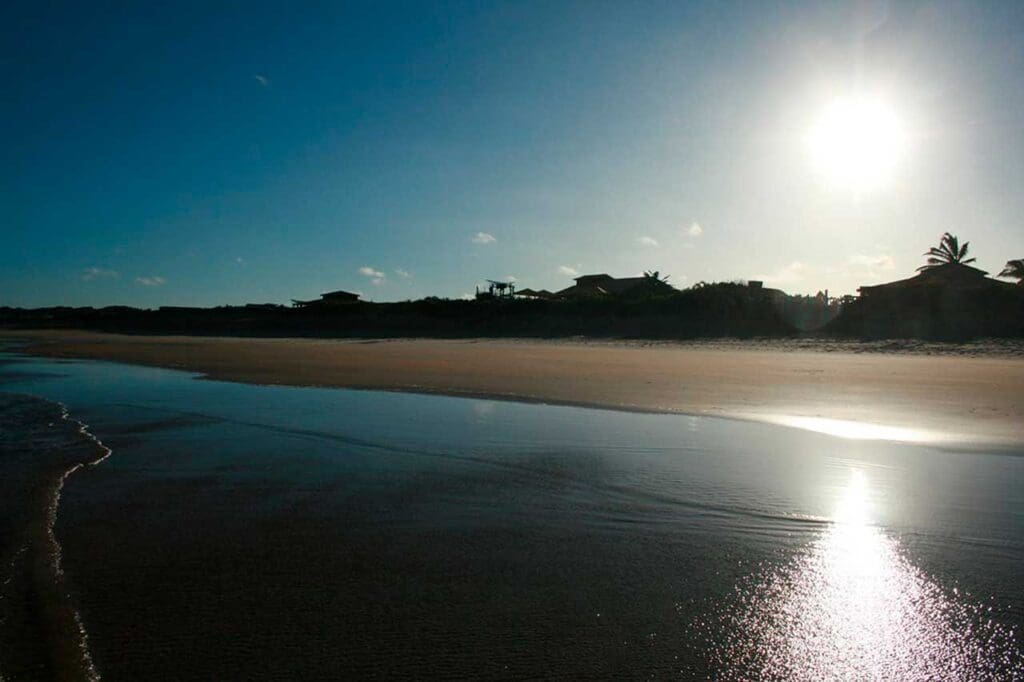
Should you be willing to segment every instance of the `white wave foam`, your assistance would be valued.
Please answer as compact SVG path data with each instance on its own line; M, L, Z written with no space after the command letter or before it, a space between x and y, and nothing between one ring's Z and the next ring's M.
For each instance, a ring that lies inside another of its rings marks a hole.
M90 432L86 424L71 417L65 404L60 404L62 419L76 425L80 435L94 444L100 453L98 457L92 460L75 464L63 472L55 487L54 494L47 512L47 535L52 549L54 577L58 589L63 589L64 572L62 565L62 550L55 533L55 528L61 495L66 481L73 473L86 466L93 467L105 461L112 453L112 449L105 445L100 439ZM76 625L78 640L78 648L81 658L82 673L87 682L99 682L101 678L91 655L88 644L88 635L80 615L73 605L68 605Z

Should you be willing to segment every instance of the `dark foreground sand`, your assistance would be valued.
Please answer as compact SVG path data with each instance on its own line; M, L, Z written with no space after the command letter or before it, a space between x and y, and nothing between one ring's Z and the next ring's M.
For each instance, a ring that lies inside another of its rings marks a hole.
M217 379L264 384L341 387L439 393L614 408L721 416L771 421L847 435L1017 449L1024 447L1024 358L774 350L742 345L702 346L488 340L398 340L378 341L126 336L74 331L0 332L0 339L28 340L27 352L52 357L104 359L192 371ZM878 428L864 429L847 421L866 423Z

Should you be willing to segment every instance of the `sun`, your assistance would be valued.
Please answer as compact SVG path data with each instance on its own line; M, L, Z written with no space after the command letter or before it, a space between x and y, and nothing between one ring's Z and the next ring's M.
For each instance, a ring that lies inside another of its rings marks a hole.
M867 96L852 96L837 99L823 109L809 132L806 142L815 169L831 186L860 193L884 187L891 182L905 151L906 137L903 127L893 108L881 99Z

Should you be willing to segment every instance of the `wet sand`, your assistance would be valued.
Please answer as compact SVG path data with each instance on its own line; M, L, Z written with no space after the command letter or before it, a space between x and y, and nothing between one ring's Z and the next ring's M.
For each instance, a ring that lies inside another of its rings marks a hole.
M102 359L198 372L213 379L262 384L356 388L445 394L774 421L832 433L997 448L1018 448L1024 444L1024 362L1023 358L775 350L741 345L652 345L519 340L393 340L381 341L128 336L74 331L0 332L0 339L27 339L27 352L48 357ZM867 430L844 422L858 422L886 428Z

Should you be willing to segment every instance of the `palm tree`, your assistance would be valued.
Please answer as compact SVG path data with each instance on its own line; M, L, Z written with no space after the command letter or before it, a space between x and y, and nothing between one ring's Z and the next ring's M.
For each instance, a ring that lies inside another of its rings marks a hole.
M1018 280L1018 285L1024 285L1024 259L1008 260L1005 267L997 276L1002 277L1013 278Z
M947 264L959 264L964 265L974 262L975 258L964 259L968 252L969 242L966 242L961 246L957 237L946 231L942 237L939 246L930 248L924 255L929 256L926 265L919 267L917 271L924 271Z
M664 294L672 291L672 287L668 283L669 275L662 277L659 271L644 271L641 285L637 290L638 292L642 291L646 295L651 296Z

